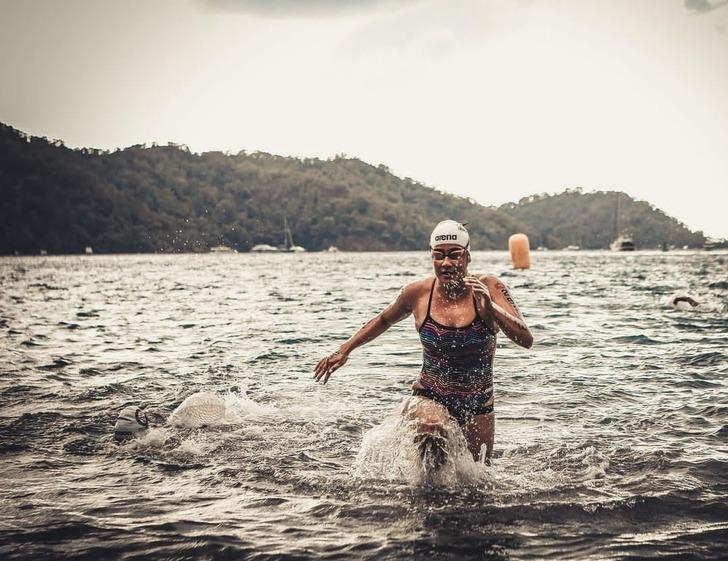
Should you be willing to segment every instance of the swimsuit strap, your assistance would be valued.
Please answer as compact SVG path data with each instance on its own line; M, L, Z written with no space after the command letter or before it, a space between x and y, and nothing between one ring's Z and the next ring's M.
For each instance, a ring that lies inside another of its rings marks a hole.
M431 318L430 313L431 309L431 305L433 297L434 290L435 284L437 279L435 279L432 284L432 285L429 297L428 306L425 322L427 318Z
M473 321L474 324L475 320L481 319L479 320L483 322L482 318L480 316L478 308L476 299L474 293L472 295L475 313L475 318Z

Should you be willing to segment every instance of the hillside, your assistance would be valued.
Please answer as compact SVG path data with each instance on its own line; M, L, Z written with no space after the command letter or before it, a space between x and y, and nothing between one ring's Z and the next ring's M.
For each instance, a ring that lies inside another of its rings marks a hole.
M77 253L88 245L101 252L171 251L200 250L222 243L243 251L258 243L280 244L286 215L296 243L315 251L333 245L345 250L413 250L427 247L429 232L437 221L450 217L469 222L478 249L504 248L510 235L524 226L497 210L392 175L385 166L375 167L355 159L338 158L331 160L285 158L263 153L228 155L216 151L194 155L182 146L135 146L111 153L91 150L73 150L37 137L29 137L4 125L0 129L0 253L35 253L42 247L53 253Z
M592 193L584 193L577 189L553 195L535 195L501 206L500 210L528 226L525 231L534 247L562 248L571 245L577 245L584 249L605 249L620 234L627 233L633 236L638 248L658 248L664 243L680 247L684 246L701 247L704 239L702 232L691 232L685 225L644 201L637 201L624 193L613 191L600 191Z
M448 217L469 223L475 249L506 249L509 235L524 230L532 239L532 244L558 248L572 243L591 248L606 248L612 239L614 214L613 193L584 194L572 191L553 196L536 196L495 209L393 175L384 165L373 166L356 159L338 157L331 160L289 158L262 153L228 155L218 152L193 154L183 146L136 146L110 152L89 149L71 150L59 142L30 136L0 123L0 253L37 253L41 248L53 253L80 253L86 245L98 252L204 251L221 243L243 251L259 243L278 245L283 239L283 221L286 216L296 243L315 251L334 245L344 250L413 250L427 247L429 231L436 222ZM703 238L647 204L625 199L623 218L641 246L656 247L661 243L701 245Z

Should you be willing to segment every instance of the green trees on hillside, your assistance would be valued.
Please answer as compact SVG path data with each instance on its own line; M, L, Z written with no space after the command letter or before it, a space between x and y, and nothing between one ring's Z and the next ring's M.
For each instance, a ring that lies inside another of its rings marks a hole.
M658 248L664 243L681 247L685 245L693 247L701 247L704 238L701 232L691 232L685 225L644 201L636 201L626 194L613 191L600 191L592 193L583 193L579 188L554 195L534 195L522 199L517 203L509 203L500 207L503 212L528 225L525 231L529 236L532 245L553 248L561 248L571 245L577 245L585 249L606 249L618 235L627 234L632 236L638 248Z
M296 243L315 251L334 245L345 250L409 250L426 248L432 225L447 217L469 222L474 249L506 249L508 236L520 230L529 234L533 244L559 248L572 243L588 247L607 247L612 240L613 213L610 193L584 194L572 191L553 196L535 196L495 210L392 175L385 165L373 166L356 159L341 157L330 160L288 158L264 153L227 155L217 151L194 155L185 146L134 146L111 153L92 149L72 150L59 143L27 135L0 123L0 253L37 253L42 247L52 253L79 253L87 245L99 252L200 251L221 243L243 251L259 243L278 245L283 241L283 220L286 216ZM703 238L646 204L630 200L623 213L639 243L655 247L663 241L680 245L701 243Z
M3 201L0 252L36 252L42 247L54 253L82 251L87 244L102 252L165 251L200 251L220 243L245 251L258 242L277 245L283 241L283 220L286 216L296 242L314 251L333 245L348 250L420 249L426 247L430 229L435 222L447 217L471 220L476 239L480 234L481 248L504 247L508 236L519 227L514 220L499 212L391 175L385 166L375 167L355 159L336 158L330 161L288 158L263 153L226 155L216 151L197 155L180 146L135 146L111 153L90 150L71 150L2 126L0 130L0 195Z

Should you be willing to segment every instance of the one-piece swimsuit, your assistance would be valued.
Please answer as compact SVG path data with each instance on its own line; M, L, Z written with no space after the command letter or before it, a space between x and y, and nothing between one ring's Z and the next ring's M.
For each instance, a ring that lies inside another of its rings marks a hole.
M425 320L419 328L419 334L423 349L423 365L418 379L413 386L413 395L424 396L445 406L453 417L461 423L466 422L470 416L492 413L493 382L492 366L496 345L496 337L492 328L480 317L474 300L475 318L469 325L462 327L445 326L434 320L431 315L431 308L435 282L433 282L429 298L427 313Z

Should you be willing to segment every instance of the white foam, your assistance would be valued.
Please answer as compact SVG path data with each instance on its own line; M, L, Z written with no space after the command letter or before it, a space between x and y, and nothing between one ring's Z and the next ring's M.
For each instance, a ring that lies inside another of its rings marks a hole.
M227 424L236 424L251 416L263 415L275 412L275 408L259 404L252 400L244 393L229 393L222 395L212 392L206 391L196 393L188 397L177 407L168 420L169 424L181 427L195 428L205 426L215 426Z
M488 470L488 482L491 487L498 490L497 495L501 501L508 501L514 498L578 486L590 488L599 488L604 485L610 463L607 455L594 445L559 444L555 442L529 446L517 445L505 449L500 457L496 459Z
M144 435L124 443L127 450L132 450L144 453L149 453L153 451L154 455L160 454L165 461L187 462L194 461L197 457L206 455L212 447L211 443L192 437L179 441L175 436L173 432L166 428L152 428Z
M169 437L168 429L162 428L150 428L147 432L128 442L128 446L132 448L159 448L165 444Z
M403 419L399 414L386 419L379 425L366 432L360 449L352 467L353 475L361 479L375 479L391 481L400 481L413 485L419 485L424 483L448 486L476 483L485 476L486 470L484 464L474 461L461 430L454 422L447 426L448 460L440 469L433 473L429 473L424 469L414 442L415 432L414 423Z
M203 455L210 449L210 444L193 438L190 438L182 441L178 447L174 449L173 454L184 457L197 456Z

